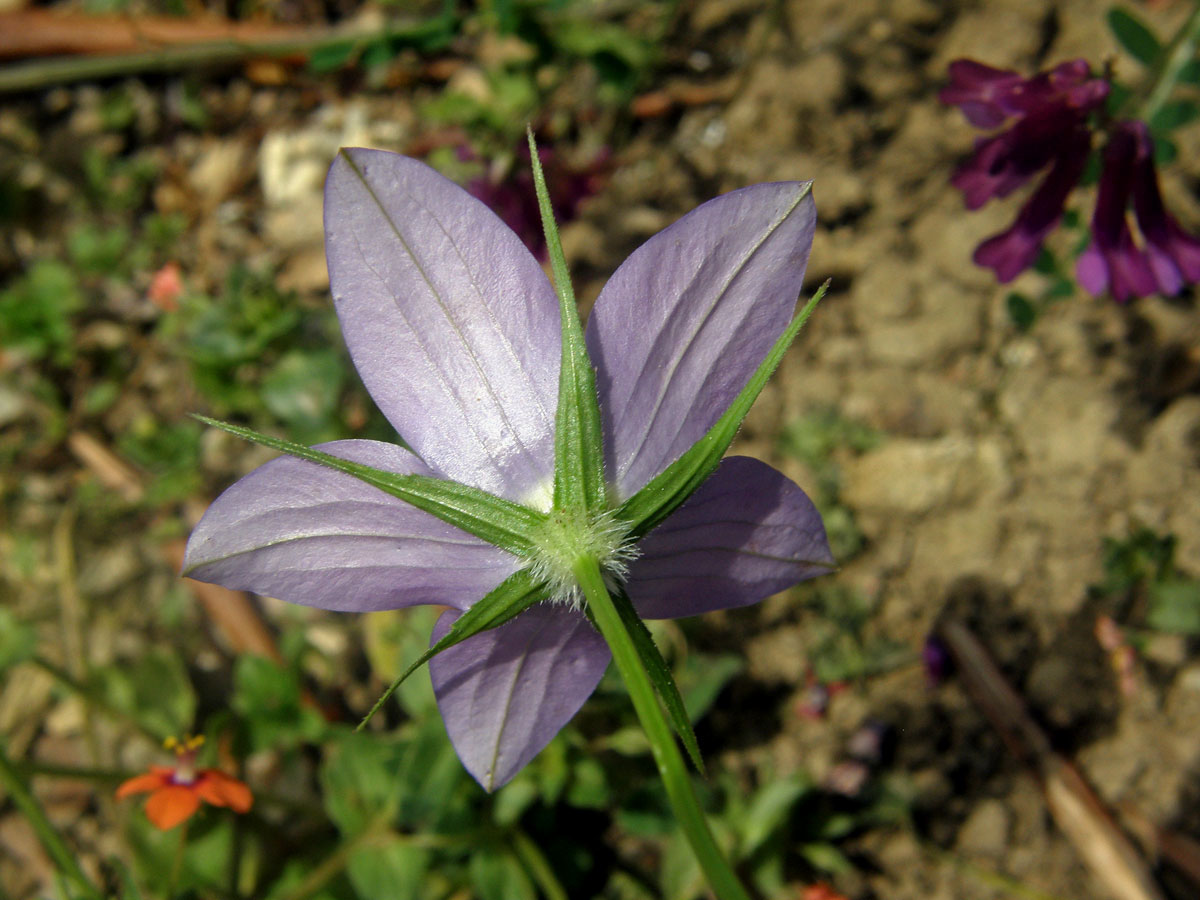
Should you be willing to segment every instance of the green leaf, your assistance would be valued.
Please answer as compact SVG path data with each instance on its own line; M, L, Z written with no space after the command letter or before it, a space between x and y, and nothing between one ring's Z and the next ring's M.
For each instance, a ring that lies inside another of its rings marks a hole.
M1155 162L1157 166L1164 167L1173 163L1178 156L1178 149L1176 144L1171 140L1164 136L1160 135L1154 138Z
M347 40L331 43L314 49L309 55L308 64L311 71L317 73L326 73L343 67L351 62L358 46L355 40Z
M1177 75L1178 83L1200 87L1200 60L1194 59L1184 64L1180 69Z
M442 651L478 633L495 628L510 620L533 604L546 599L545 586L534 579L527 570L519 570L473 605L452 625L449 632L432 647L427 650L394 681L377 701L357 727L360 731L375 713L391 695L412 673Z
M344 836L352 837L377 825L391 820L400 804L399 789L401 782L395 776L403 751L402 745L392 737L350 733L326 750L320 772L321 793L328 816Z
M12 610L7 608L0 608L0 674L10 667L33 657L36 652L36 633L30 625L20 620Z
M151 648L134 660L126 660L95 670L92 674L92 688L109 706L130 716L149 732L161 737L181 734L192 727L197 703L186 670L178 654L161 648Z
M1164 102L1154 113L1148 124L1152 131L1156 133L1174 130L1191 123L1200 117L1200 106L1192 101L1183 99Z
M654 642L653 638L623 590L612 594L613 603L626 629L632 638L633 644L655 688L667 711L674 730L679 737L692 763L702 775L705 771L699 747L683 700L679 692L669 667Z
M741 839L740 854L744 859L754 854L778 828L784 824L795 804L811 790L811 783L797 775L786 779L769 782L754 795L744 818L740 823Z
M827 281L785 329L742 390L712 428L678 459L620 506L617 517L630 525L632 538L639 539L659 524L687 500L716 468L757 396L781 361L784 354L828 288Z
M275 450L347 473L496 546L522 557L531 557L537 548L527 536L547 518L544 514L472 487L448 480L418 475L400 475L345 460L303 445L265 435L250 429L195 414L197 420Z
M560 307L562 346L558 404L556 417L554 507L560 510L598 513L607 509L601 422L595 382L595 373L588 356L581 323L533 134L528 129L527 136L538 203Z
M347 868L347 873L359 897L368 898L387 898L391 900L417 900L423 896L422 889L431 860L429 851L402 842L398 834L381 846L376 845L355 849L350 853Z
M821 842L804 844L800 848L800 853L811 865L820 870L833 874L841 874L853 871L854 867L852 862L833 844Z
M1151 585L1149 594L1150 604L1146 620L1149 627L1162 631L1186 635L1200 635L1200 581L1180 578L1173 578L1156 582Z
M1162 45L1147 25L1124 7L1113 7L1107 12L1106 21L1114 36L1123 49L1145 66L1153 66L1158 60L1162 52Z
M243 655L235 662L233 708L245 721L252 750L279 749L319 740L327 730L327 725L320 713L302 701L302 689L296 672L262 656Z
M744 661L740 656L729 654L690 654L679 679L683 684L681 691L690 722L697 722L707 713L726 684L744 669Z
M537 893L532 882L516 858L509 853L500 852L497 848L485 846L475 850L470 857L469 869L476 896L482 900L537 900ZM376 894L369 896L382 897L388 895Z
M1020 332L1028 332L1037 318L1037 309L1031 300L1024 294L1017 292L1010 292L1006 298L1006 308L1013 324Z
M339 395L345 374L340 357L336 352L327 349L313 352L294 350L284 355L262 382L262 399L268 410L289 426L311 433L328 422L337 409Z

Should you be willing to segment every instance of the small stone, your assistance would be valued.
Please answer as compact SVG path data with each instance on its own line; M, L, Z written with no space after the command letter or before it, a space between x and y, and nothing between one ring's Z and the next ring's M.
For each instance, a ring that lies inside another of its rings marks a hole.
M997 860L1002 859L1007 852L1009 831L1011 826L1011 815L1003 803L996 799L985 799L978 804L961 827L958 836L958 846L961 852L973 856Z

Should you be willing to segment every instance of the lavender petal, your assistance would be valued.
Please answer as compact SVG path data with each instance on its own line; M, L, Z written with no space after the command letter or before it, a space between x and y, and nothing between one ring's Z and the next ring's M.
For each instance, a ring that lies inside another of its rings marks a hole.
M642 554L631 566L627 590L640 616L647 618L675 618L752 604L803 580L829 573L835 567L819 512L802 490L780 473L761 461L746 457L726 457L713 475L680 509L639 543Z
M606 468L620 498L628 497L692 445L726 409L789 320L801 288L815 226L815 210L808 183L759 184L708 201L643 244L617 270L599 296L587 328L587 346L595 366L606 438Z
M431 603L464 609L517 570L517 558L345 473L291 457L281 457L265 464L230 487L210 506L188 540L183 573L196 579L337 611L368 611ZM338 441L318 447L333 455L397 473L433 474L420 460L398 446L372 441Z
M404 439L438 474L514 500L545 507L553 474L553 429L557 398L560 341L557 302L549 281L520 239L480 202L423 163L381 150L345 149L331 167L325 189L325 233L332 292L347 344L367 390Z
M432 681L447 732L464 766L486 790L493 791L508 782L560 731L593 692L611 659L606 643L581 613L566 606L535 605L501 627L481 633L436 655L429 664ZM449 610L436 622L431 643L435 643L446 634L459 614Z

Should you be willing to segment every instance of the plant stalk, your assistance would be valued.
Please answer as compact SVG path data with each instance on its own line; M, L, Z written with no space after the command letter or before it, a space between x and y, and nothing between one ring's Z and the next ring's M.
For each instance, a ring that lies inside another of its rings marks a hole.
M1195 58L1200 41L1200 2L1195 2L1192 11L1163 53L1151 86L1144 100L1138 107L1136 118L1148 123L1158 112L1166 102L1177 83L1184 67Z
M608 644L647 737L674 814L718 900L751 900L750 895L738 878L715 841L700 806L681 754L656 696L650 679L604 583L597 561L589 556L576 561L574 572L598 628Z

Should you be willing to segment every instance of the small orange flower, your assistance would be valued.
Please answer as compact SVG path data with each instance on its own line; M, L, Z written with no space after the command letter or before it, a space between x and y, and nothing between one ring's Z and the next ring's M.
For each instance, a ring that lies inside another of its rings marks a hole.
M801 900L848 900L844 896L825 883L816 883L803 889Z
M190 818L199 808L202 801L217 806L228 807L239 813L247 812L252 807L253 797L247 785L215 769L196 769L195 763L196 754L204 739L201 735L180 741L170 737L163 746L176 752L177 759L176 766L151 766L149 772L133 777L119 786L116 793L118 799L140 793L151 793L146 805L146 813L152 824L163 830L171 829Z
M153 304L163 310L169 312L177 310L179 305L178 298L182 295L184 288L179 265L174 262L169 262L152 275L147 295Z

